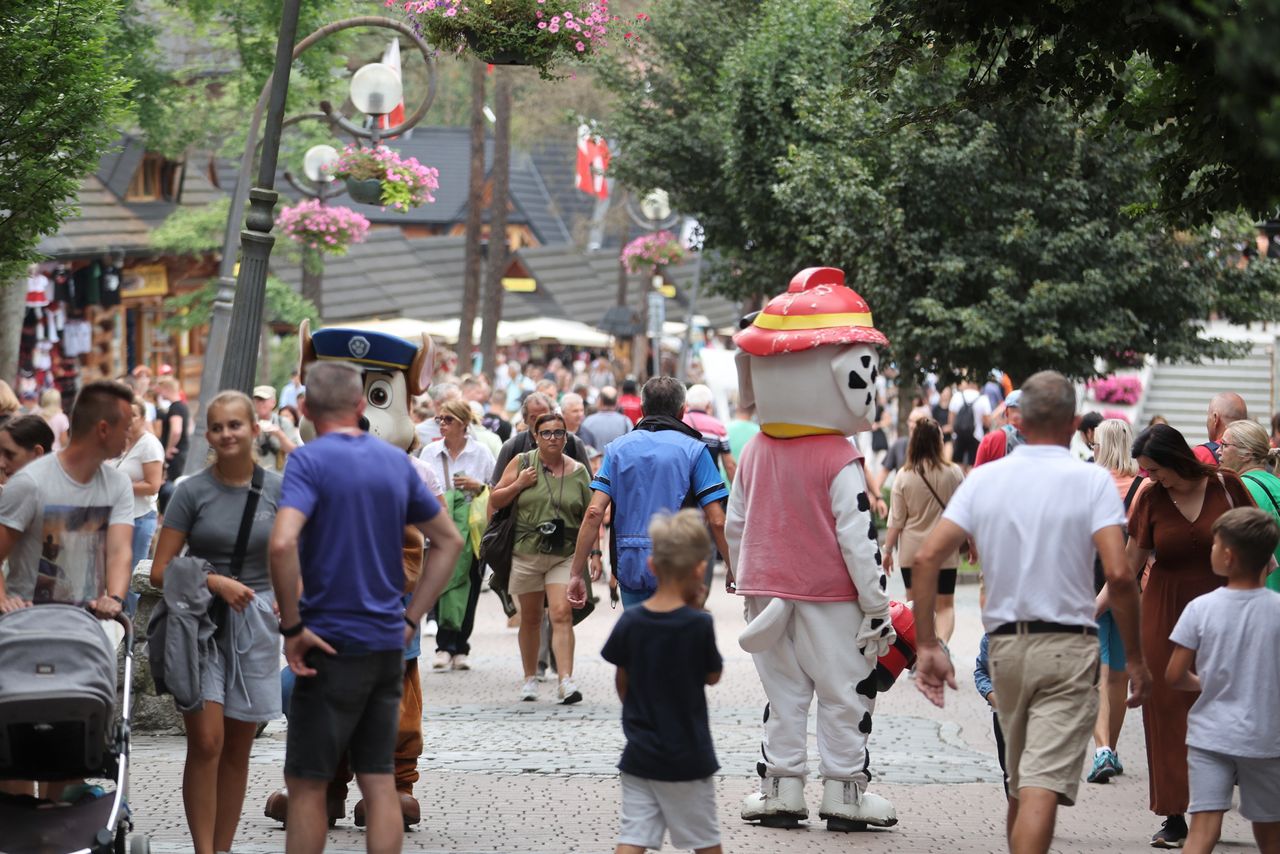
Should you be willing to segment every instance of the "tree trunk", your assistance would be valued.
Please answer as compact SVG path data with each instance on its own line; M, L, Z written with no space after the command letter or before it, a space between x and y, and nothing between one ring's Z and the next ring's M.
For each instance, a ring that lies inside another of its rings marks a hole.
M322 320L324 315L323 300L323 284L324 262L322 252L305 246L302 250L302 266L301 295L315 305L318 315Z
M481 251L481 236L483 225L483 198L485 179L485 117L483 112L486 86L486 64L473 60L471 74L470 170L465 238L465 269L457 354L460 364L459 373L469 373L472 369L473 329L478 307L483 271Z
M618 265L618 274L616 298L616 305L623 306L627 305L628 278L628 274L625 263L619 258ZM625 246L629 240L629 224L628 220L624 219L621 224L621 237L622 245Z
M17 277L10 281L0 281L0 378L8 383L16 383L19 364L21 333L26 295L25 280Z
M496 368L497 337L498 325L501 320L503 295L502 279L507 263L507 245L506 234L509 178L510 128L512 89L509 69L498 67L495 71L495 140L491 194L489 254L481 342L483 373L492 377Z

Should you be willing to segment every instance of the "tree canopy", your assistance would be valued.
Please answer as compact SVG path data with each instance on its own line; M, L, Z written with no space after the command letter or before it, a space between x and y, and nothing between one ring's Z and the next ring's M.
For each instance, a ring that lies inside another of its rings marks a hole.
M696 2L653 21L662 36L648 40L647 66L616 74L624 107L612 126L619 140L618 171L636 187L667 187L676 207L704 221L708 247L720 259L710 269L716 288L739 297L776 295L798 269L815 265L838 266L871 305L877 325L891 338L893 356L908 369L937 370L945 376L998 366L1019 377L1047 367L1085 377L1138 353L1166 359L1229 354L1232 345L1203 338L1197 319L1216 311L1239 319L1276 315L1277 265L1232 263L1252 229L1236 218L1216 231L1174 231L1148 213L1159 189L1148 179L1154 157L1123 125L1094 126L1065 106L1030 102L978 104L938 116L930 123L898 125L899 115L952 98L966 80L962 61L899 73L875 97L860 87L859 59L877 49L882 35L866 25L872 9L865 0L766 0L753 11L719 16L715 27L697 18Z

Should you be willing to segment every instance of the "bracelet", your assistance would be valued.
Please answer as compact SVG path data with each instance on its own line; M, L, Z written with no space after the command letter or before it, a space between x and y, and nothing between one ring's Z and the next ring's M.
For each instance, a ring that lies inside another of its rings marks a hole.
M419 626L418 622L411 618L406 611L403 616L406 624L416 630L420 627Z
M300 621L292 627L286 628L281 626L279 630L280 635L286 638L290 638L298 635L303 631L304 627L303 623Z
M123 597L116 595L112 594L108 594L110 599L116 600L118 604L124 605L125 601Z
M599 557L603 554L601 550L597 549L594 549L589 551L589 557Z

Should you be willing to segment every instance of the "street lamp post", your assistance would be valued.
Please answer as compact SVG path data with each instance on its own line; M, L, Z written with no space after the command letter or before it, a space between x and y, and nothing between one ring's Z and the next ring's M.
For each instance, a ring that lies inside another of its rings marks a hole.
M663 323L665 319L665 304L660 289L664 279L656 268L647 289L642 307L642 318L644 329L637 339L639 345L634 347L635 352L649 347L650 353L645 355L644 363L646 368L651 354L653 361L653 376L661 375L661 358L660 345ZM637 213L629 201L625 206L628 214L636 224L655 233L664 228L672 228L679 220L679 215L673 216L668 193L662 189L654 189L642 199Z
M284 173L284 178L301 196L315 200L322 206L339 192L333 186L334 178L326 171L340 156L333 146L322 144L310 147L304 156L303 169L304 183L300 181L287 169ZM302 260L302 277L301 284L302 296L314 305L318 314L323 316L323 265L321 251L304 245L301 250Z
M265 297L267 268L274 237L269 233L274 223L274 184L281 132L286 123L283 116L290 64L309 48L332 34L355 27L379 27L394 30L414 42L428 67L428 91L416 111L400 125L381 131L382 136L397 136L418 124L434 99L437 84L433 51L408 24L381 16L358 16L323 26L294 45L300 0L284 0L275 69L263 88L250 121L227 221L219 272L219 285L212 308L201 380L200 403L186 473L195 473L204 467L208 450L204 435L208 404L221 388L249 391L253 385ZM379 129L365 129L353 124L324 102L320 112L297 117L287 123L307 118L321 118L357 138L378 139ZM249 180L264 114L267 118L257 186L249 190ZM367 106L386 103L387 93L378 91L376 76L370 87L363 84L360 96ZM246 200L250 205L243 232L239 227ZM243 255L237 275L237 244L243 245ZM388 113L399 99L384 108Z

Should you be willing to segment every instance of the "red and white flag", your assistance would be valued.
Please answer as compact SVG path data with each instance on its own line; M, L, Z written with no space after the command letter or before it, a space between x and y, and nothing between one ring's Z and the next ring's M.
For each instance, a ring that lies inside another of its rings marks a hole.
M384 52L381 62L389 67L395 72L396 76L402 80L401 69L400 49L398 39L393 39ZM383 129L395 127L403 123L405 119L405 108L403 99L389 113L378 117L378 126Z
M606 141L593 135L588 125L581 124L578 131L577 160L575 175L575 188L589 195L602 199L608 199L608 186L605 174L609 163L609 152Z

